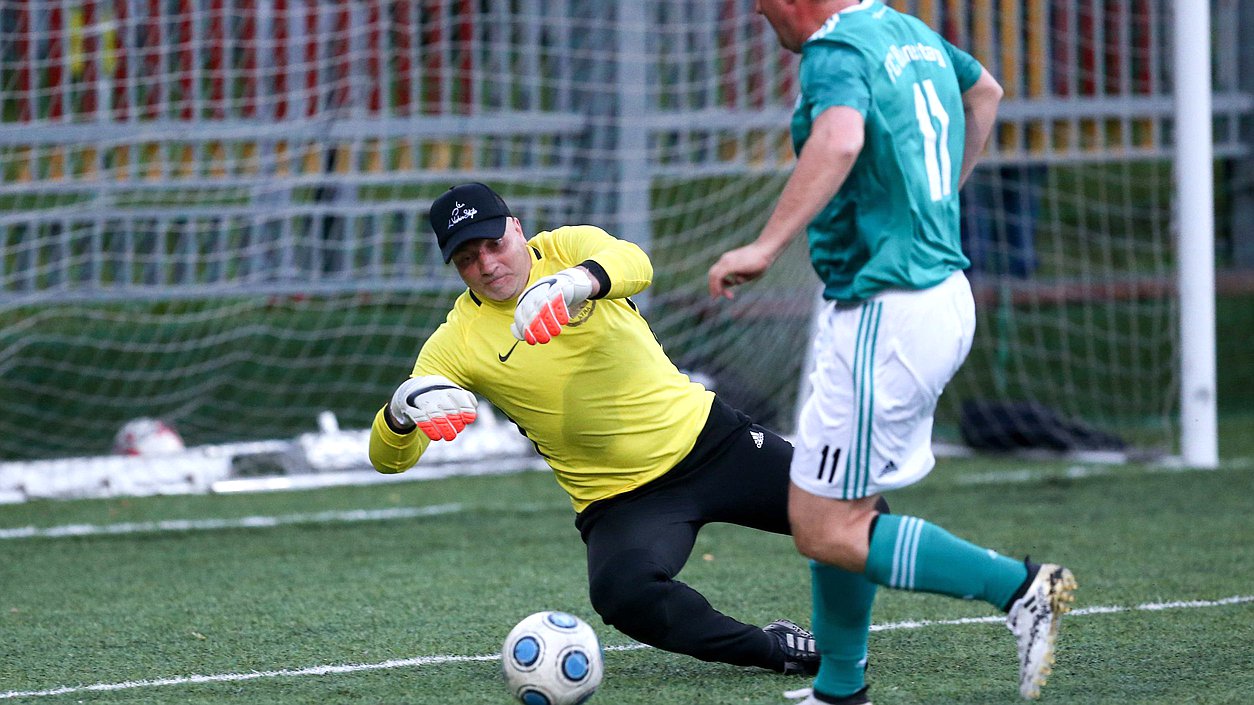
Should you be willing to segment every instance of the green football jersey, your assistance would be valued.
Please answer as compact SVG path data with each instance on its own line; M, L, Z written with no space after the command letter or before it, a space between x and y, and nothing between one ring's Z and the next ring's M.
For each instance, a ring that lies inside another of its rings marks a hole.
M824 297L843 302L859 302L889 288L921 289L935 285L970 263L961 251L958 191L965 139L965 121L961 94L979 79L983 68L972 56L956 48L916 18L895 11L876 0L866 0L831 17L802 47L800 70L801 93L790 124L794 147L798 155L811 133L813 122L825 109L843 105L858 110L865 119L864 146L842 188L809 225L807 231L812 264L825 286Z

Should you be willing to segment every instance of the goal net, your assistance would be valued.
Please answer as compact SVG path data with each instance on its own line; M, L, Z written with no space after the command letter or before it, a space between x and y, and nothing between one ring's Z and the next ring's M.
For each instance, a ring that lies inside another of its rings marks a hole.
M191 444L283 438L312 429L318 411L332 410L346 429L366 427L464 286L439 258L425 216L431 200L453 183L479 179L500 190L530 233L568 223L594 223L647 249L655 265L655 282L639 302L673 360L768 425L789 433L803 373L817 286L799 241L763 281L744 288L733 302L709 301L704 273L720 252L756 236L793 164L787 125L796 91L796 58L781 49L751 0L424 0L331 2L326 0L0 0L0 460L106 453L124 421L143 415L167 420ZM964 196L980 316L976 349L942 404L939 432L957 441L966 401L995 414L1006 408L1046 408L1144 447L1171 450L1177 389L1171 246L1169 88L1164 46L1170 3L1159 0L1040 2L918 2L892 3L917 14L980 58L1008 88L1000 132Z

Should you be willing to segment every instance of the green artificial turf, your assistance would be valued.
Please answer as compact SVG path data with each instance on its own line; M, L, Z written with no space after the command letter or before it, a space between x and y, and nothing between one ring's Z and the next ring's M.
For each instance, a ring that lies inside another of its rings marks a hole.
M607 648L605 682L591 703L783 703L782 691L806 686L807 680L700 661L634 645L598 619L587 601L582 547L567 502L547 473L530 473L291 493L27 503L0 507L0 529L285 516L296 522L269 528L232 528L0 540L0 699L17 702L249 703L508 703L494 656L510 627L528 613L544 609L568 610L590 621ZM1254 597L1254 536L1248 517L1254 482L1249 456L1231 458L1217 471L1173 471L1143 466L1078 466L1005 459L944 460L923 484L891 495L895 511L925 517L964 537L1009 554L1065 562L1079 579L1077 610L1117 606L1125 611L1082 613L1065 619L1057 664L1043 703L1239 703L1254 698L1254 602L1144 610L1138 604ZM943 624L906 629L904 622L994 616L984 604L882 590L876 606L870 674L876 704L1016 702L1014 641L1000 623ZM751 623L783 617L809 623L808 569L787 538L718 524L705 529L681 578L703 591L716 607ZM327 521L320 512L438 506L433 516L375 521ZM309 670L334 664L359 666L321 674Z

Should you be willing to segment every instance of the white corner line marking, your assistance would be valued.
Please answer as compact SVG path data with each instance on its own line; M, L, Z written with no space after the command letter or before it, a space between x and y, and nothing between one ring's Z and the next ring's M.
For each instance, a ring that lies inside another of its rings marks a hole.
M338 674L453 663L496 661L501 657L497 654L478 655L439 655L390 660L376 663L314 666L305 668L208 675L197 675L75 686L66 686L41 690L0 692L0 700L51 696L87 692L106 692L158 686L249 681L264 678ZM1069 613L1069 617L1134 612L1205 608L1254 603L1254 595L1239 595L1215 600L1195 600L1147 603L1131 606L1099 606L1077 609ZM948 620L930 620L906 621L873 625L871 631L889 631L924 628L934 626L952 626L1003 622L1005 617L991 616ZM641 643L606 647L606 651L627 651L649 648Z

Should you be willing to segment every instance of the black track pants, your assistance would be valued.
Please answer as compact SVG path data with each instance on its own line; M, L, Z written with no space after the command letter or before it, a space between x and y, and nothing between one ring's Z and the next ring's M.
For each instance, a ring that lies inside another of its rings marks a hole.
M587 547L590 602L606 623L644 644L710 661L783 670L783 656L774 638L755 626L747 625L716 610L700 593L674 578L686 563L699 530L709 522L725 522L781 534L789 533L787 506L791 445L778 436L751 423L748 417L717 400L693 451L670 472L647 485L620 496L594 503L578 515L575 522ZM756 567L747 563L742 569L751 575ZM807 575L798 563L798 577Z

